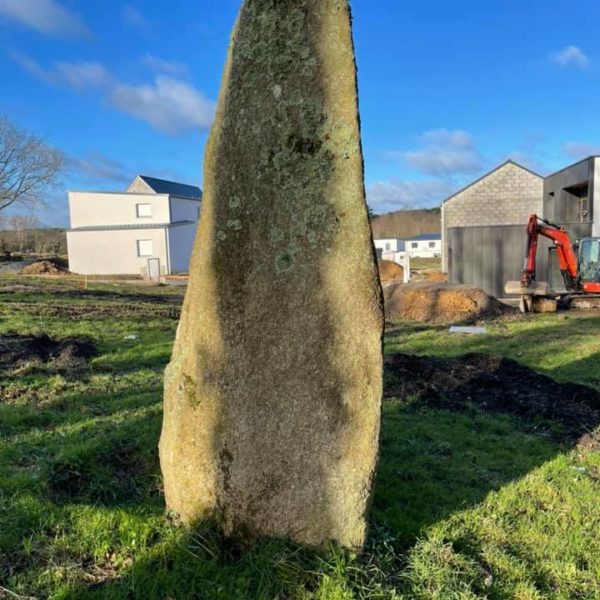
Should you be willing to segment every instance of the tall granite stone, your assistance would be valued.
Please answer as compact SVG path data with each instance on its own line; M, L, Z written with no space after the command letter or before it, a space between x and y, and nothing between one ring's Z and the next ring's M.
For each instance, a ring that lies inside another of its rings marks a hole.
M307 546L321 547L332 541L351 548L361 548L365 538L367 513L377 458L382 388L382 304L366 207L350 11L346 0L245 0L234 31L215 122L206 151L203 213L191 265L189 285L171 362L165 374L165 409L160 451L168 507L188 523L203 518L215 518L227 535L286 537Z

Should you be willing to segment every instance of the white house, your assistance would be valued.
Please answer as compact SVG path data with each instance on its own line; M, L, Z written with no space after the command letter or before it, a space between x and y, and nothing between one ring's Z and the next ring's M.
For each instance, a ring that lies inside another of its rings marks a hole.
M201 188L138 175L124 193L84 192L69 192L70 223L71 227L67 234L68 251L70 270L75 273L93 275L137 275L156 280L165 275L187 272L200 213L202 192Z
M412 258L426 258L441 257L442 251L442 238L441 233L435 233L431 234L425 234L406 240L406 250Z
M397 252L403 252L405 249L405 241L398 239L375 239L374 242L378 257L381 258L384 253Z

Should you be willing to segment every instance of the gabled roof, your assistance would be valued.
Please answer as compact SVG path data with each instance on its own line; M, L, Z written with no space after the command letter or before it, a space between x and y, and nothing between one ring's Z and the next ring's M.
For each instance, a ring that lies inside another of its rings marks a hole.
M129 187L139 178L154 192L158 194L166 194L190 198L200 199L202 196L202 192L200 188L196 186L188 185L155 178L142 175L138 175Z
M454 193L443 201L442 204L444 204L463 192L475 185L506 166L511 164L541 179L544 179L544 177L528 168L518 163L511 159L509 159L471 183Z
M422 234L418 236L411 238L410 237L407 241L411 242L416 241L441 241L441 233L429 233L425 234Z

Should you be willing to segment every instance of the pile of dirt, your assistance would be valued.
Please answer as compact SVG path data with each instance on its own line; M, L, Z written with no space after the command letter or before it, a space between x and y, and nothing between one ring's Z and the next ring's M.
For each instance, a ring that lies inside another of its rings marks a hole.
M87 361L97 353L94 344L88 340L72 338L66 338L59 340L55 340L46 335L34 336L23 336L16 334L5 334L0 337L0 369L4 370L19 367L28 364L50 364L58 370L70 370L79 368L87 363Z
M436 270L432 270L430 271L425 271L423 274L426 281L430 283L448 283L448 275L442 271Z
M23 275L59 275L64 274L68 272L63 268L57 265L53 262L44 260L33 263L23 268L20 272Z
M404 270L402 266L392 261L384 260L379 260L378 263L380 280L382 284L397 282L403 283L404 274Z
M483 319L497 318L507 313L516 312L513 308L504 305L480 289L461 285L439 284L426 282L406 285L397 285L387 286L384 291L386 318L425 322L439 322L458 323L473 322Z
M562 384L515 361L502 357L473 354L457 359L443 359L396 354L386 358L386 372L387 376L386 397L406 398L411 397L428 404L456 410L475 406L481 410L516 415L543 428L545 420L561 424L561 432L545 423L548 430L561 441L577 444L579 448L589 450L600 450L600 392L586 386L569 383Z

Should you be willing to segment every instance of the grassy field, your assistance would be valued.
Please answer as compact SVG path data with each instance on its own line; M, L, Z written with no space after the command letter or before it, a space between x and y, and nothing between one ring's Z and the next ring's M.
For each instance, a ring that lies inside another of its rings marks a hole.
M424 258L416 257L411 259L411 269L426 269L441 270L442 263L441 258Z
M180 300L181 288L147 288L93 284L84 292L68 281L0 278L0 336L10 333L89 339L96 345L97 355L68 369L55 362L24 361L0 374L0 598L77 598L325 600L376 599L600 599L600 453L583 452L513 416L485 413L474 406L456 410L433 406L416 397L386 397L384 409L381 458L371 517L371 531L366 553L357 557L334 548L320 555L281 541L236 542L224 540L208 523L186 532L164 509L157 448L161 424L162 370L168 361L177 323L171 312ZM579 382L600 389L600 317L570 315L566 318L553 315L491 325L487 336L468 338L450 335L445 328L398 324L386 334L386 351L446 357L473 352L506 355L558 380Z

